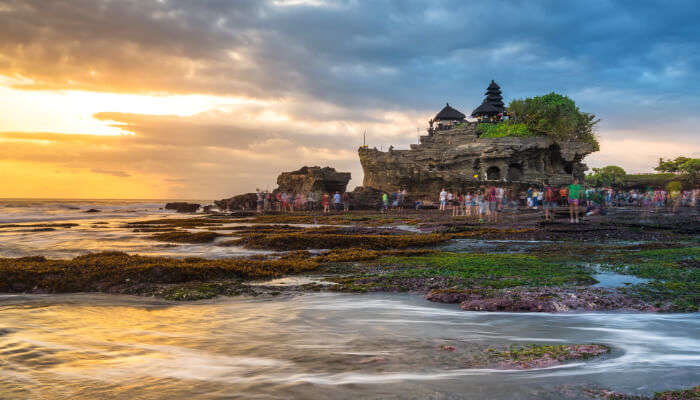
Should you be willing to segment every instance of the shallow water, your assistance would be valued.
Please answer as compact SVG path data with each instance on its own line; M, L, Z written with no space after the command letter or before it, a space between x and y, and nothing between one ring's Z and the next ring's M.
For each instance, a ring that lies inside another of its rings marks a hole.
M11 224L23 225L23 227L0 228L0 257L18 257L42 255L49 258L71 258L91 252L112 251L122 251L135 254L181 257L194 256L210 258L221 258L266 253L271 252L250 250L239 247L224 247L216 246L212 243L198 244L172 244L155 241L149 238L153 233L135 233L132 228L123 228L125 223L142 220L168 218L187 218L192 216L160 210L167 201L91 200L60 201L48 200L0 200L0 225ZM75 223L79 225L68 228L57 227L51 231L31 231L33 224L56 224ZM100 213L84 213L89 208L100 209ZM228 224L225 226L238 226L244 224ZM230 240L230 238L218 238L218 240ZM197 201L202 204L209 204L205 201Z
M0 296L0 398L63 398L82 399L105 398L173 399L263 398L268 399L306 398L527 399L587 398L581 388L600 388L642 394L697 384L700 373L700 314L632 314L626 313L550 314L477 313L460 311L453 305L430 303L418 296L406 294L345 295L339 294L315 294L271 299L229 299L177 305L140 298L99 295L64 295ZM601 343L614 347L611 355L599 360L531 371L506 371L466 368L464 360L490 346L530 343ZM455 346L454 353L441 350L441 345Z

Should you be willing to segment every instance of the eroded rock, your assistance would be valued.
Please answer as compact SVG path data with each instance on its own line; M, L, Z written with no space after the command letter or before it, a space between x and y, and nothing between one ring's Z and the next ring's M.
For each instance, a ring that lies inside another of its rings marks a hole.
M278 190L291 193L307 193L311 192L330 193L338 192L342 193L346 191L347 185L351 178L351 174L347 172L337 172L334 168L328 167L322 168L318 166L311 167L305 166L296 171L282 173L277 177Z
M165 207L166 210L174 210L180 213L195 213L200 208L200 204L183 202L172 202L166 204Z
M439 130L420 137L420 143L411 145L410 150L390 150L386 152L363 146L358 151L364 174L363 186L389 191L405 188L411 193L438 193L442 187L455 191L463 191L482 184L486 181L517 184L540 184L544 179L555 185L566 185L575 177L583 179L586 165L581 163L583 158L595 150L591 143L572 141L558 143L547 137L526 137L480 138L476 123L467 122L448 130Z

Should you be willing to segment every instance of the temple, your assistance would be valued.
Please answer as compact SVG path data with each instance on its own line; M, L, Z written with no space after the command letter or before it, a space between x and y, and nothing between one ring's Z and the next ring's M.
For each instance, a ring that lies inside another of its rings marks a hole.
M453 108L447 102L446 105L434 118L429 121L429 127L428 132L430 136L437 130L445 130L450 129L464 122L466 117L463 113Z
M472 113L472 117L476 118L481 122L494 122L501 119L505 114L506 110L503 102L500 87L492 80L485 93L486 97L480 106L475 109Z
M442 187L455 191L464 191L488 183L497 183L501 185L528 185L546 182L555 185L569 184L574 178L583 179L586 165L581 162L584 157L595 150L593 144L576 141L558 142L547 136L487 138L480 137L479 122L467 120L465 115L447 104L429 123L428 134L420 137L420 143L411 145L409 150L398 150L391 148L386 152L363 146L358 151L364 174L363 186L392 192L404 188L414 193L438 193ZM472 116L483 122L494 122L504 117L505 110L499 85L492 81L487 90L484 102L473 111Z

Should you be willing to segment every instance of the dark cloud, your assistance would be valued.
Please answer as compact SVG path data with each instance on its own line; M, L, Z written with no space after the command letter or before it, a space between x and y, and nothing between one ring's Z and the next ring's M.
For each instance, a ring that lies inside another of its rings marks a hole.
M698 80L700 29L696 23L700 13L692 0L661 7L658 3L593 1L576 3L503 1L496 4L486 2L440 1L331 1L319 6L285 6L283 1L251 1L61 0L0 0L0 45L1 73L22 75L36 81L29 88L66 87L113 91L241 94L258 97L310 96L343 105L424 108L448 97L469 107L478 102L483 85L493 77L503 82L508 96L514 97L551 90L574 92L594 85L649 94L661 90L693 97L698 90L687 83Z
M556 91L571 95L583 109L601 116L600 133L602 139L637 138L648 141L697 141L700 70L700 9L694 0L668 2L594 0L577 2L504 0L499 2L431 1L325 1L303 2L232 0L0 0L0 74L24 80L19 87L32 90L69 89L134 93L201 93L253 98L264 103L220 115L185 117L100 113L95 117L115 123L136 135L110 138L69 135L33 134L62 145L56 155L25 140L11 143L15 157L84 167L91 162L101 162L99 170L133 174L140 171L177 170L177 183L209 193L214 179L230 179L232 187L307 162L325 162L358 171L358 160L336 155L354 151L362 124L367 125L374 143L406 144L415 141L414 129L447 100L467 113L480 103L486 83L495 78L503 87L506 100ZM295 123L260 123L245 116L268 111L289 115ZM408 116L398 125L391 112Z

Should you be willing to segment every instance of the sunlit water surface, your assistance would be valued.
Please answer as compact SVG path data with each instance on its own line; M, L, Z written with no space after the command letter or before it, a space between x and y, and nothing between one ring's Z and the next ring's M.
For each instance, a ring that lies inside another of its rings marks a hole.
M349 295L315 294L271 299L230 299L178 305L140 298L99 295L24 295L0 297L0 398L52 398L207 399L238 398L284 399L299 398L354 399L358 398L513 399L587 398L584 388L604 388L640 394L697 384L700 373L700 320L697 314L625 314L619 313L550 314L476 313L459 311L455 306L430 303L418 296L406 294ZM531 342L540 343L602 343L613 347L612 354L599 360L531 371L508 371L468 368L465 361L488 347ZM455 346L455 352L440 350L443 345Z
M126 223L150 219L173 218L188 218L192 215L184 215L162 209L167 201L108 200L0 200L0 257L17 257L43 255L49 258L70 258L91 252L110 251L122 251L134 254L171 256L175 257L196 256L211 258L220 258L265 253L264 251L254 251L234 246L220 247L212 243L198 244L166 243L155 241L149 238L154 233L138 232L124 226ZM36 224L64 224L74 223L79 225L70 228L56 227L49 231L34 231L41 228ZM90 209L96 209L101 211L96 213L85 213ZM202 204L210 204L210 201L195 201ZM230 240L232 237L223 237L216 240ZM22 225L15 227L2 227L2 225ZM232 233L232 231L217 231L221 233ZM233 223L225 226L244 225Z

